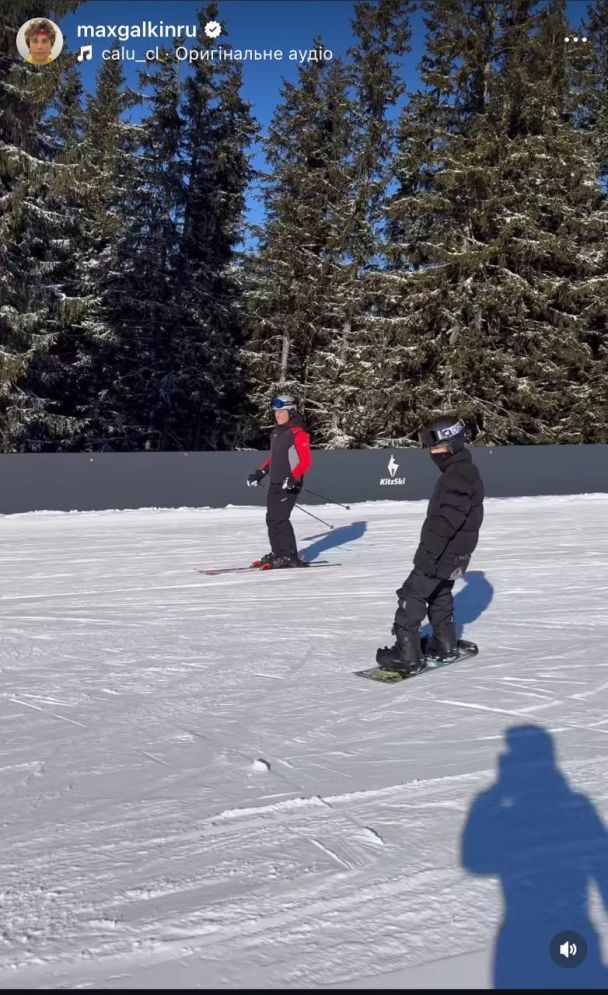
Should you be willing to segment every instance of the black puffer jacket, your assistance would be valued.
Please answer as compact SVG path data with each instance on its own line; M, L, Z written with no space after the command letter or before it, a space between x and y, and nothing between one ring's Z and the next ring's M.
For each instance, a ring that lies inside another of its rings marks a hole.
M421 535L420 544L414 558L414 564L428 576L446 579L455 579L463 574L476 547L483 518L484 487L477 467L473 464L470 452L463 450L454 454L447 454L439 463L441 474L431 497Z

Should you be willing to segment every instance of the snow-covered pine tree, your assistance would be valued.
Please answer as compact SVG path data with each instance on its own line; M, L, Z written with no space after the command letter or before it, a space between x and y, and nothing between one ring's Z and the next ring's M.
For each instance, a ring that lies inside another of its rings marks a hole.
M596 85L589 95L587 106L591 107L588 118L592 142L598 161L602 190L608 197L608 0L590 0L587 13L587 34L591 43L591 63ZM592 388L595 392L597 402L601 409L599 422L603 427L599 435L602 442L608 441L608 292L604 291L603 298L604 304L601 308L601 293L597 298L599 305L589 329L588 341L594 357L594 372ZM600 267L603 272L608 272L608 239L604 244L604 257Z
M379 3L360 2L355 4L353 27L356 42L349 52L349 105L344 107L342 117L349 127L348 150L343 167L348 179L343 196L332 212L330 244L334 263L334 277L331 298L336 330L312 357L308 404L314 411L320 444L331 448L365 445L377 417L373 400L384 387L375 362L381 341L373 325L374 298L366 276L377 262L378 244L393 146L394 125L388 115L406 88L400 75L402 57L410 48L412 0L379 0Z
M49 182L43 188L46 214L56 220L55 229L47 240L42 280L55 294L55 304L47 311L43 334L38 335L37 348L29 353L27 363L15 386L13 406L14 416L5 441L11 449L26 451L59 451L70 448L74 439L79 440L86 427L86 418L75 414L76 405L81 399L75 349L79 334L78 315L82 315L86 302L83 297L79 271L85 225L86 188L80 158L84 121L82 102L82 88L78 71L72 66L62 72L51 112L44 123L55 169Z
M453 202L443 195L438 183L453 137L465 133L476 114L483 114L487 104L498 13L495 3L434 2L423 0L427 41L418 68L423 87L409 94L397 128L397 150L393 164L393 174L397 189L385 202L387 222L382 250L385 262L373 279L376 304L373 324L377 343L372 368L381 387L370 396L369 443L376 445L415 444L421 415L416 393L422 390L437 358L430 307L435 300L440 304L442 291L426 278L439 270L439 264L430 258L434 245L441 246L452 224L447 215L450 210L458 212L458 194ZM442 406L441 396L434 402Z
M386 395L384 441L412 440L421 422L439 409L458 408L473 427L479 442L597 442L606 428L596 391L590 331L606 310L606 200L600 188L598 158L587 132L577 129L569 113L564 115L564 81L568 79L564 41L567 25L561 0L540 7L531 0L482 0L474 4L439 0L428 5L429 53L421 72L430 93L413 100L403 116L396 170L401 185L390 206L392 244L386 248L394 266L377 278L392 306L392 319L385 324L388 362L393 365L392 388Z
M341 249L338 239L338 214L349 193L350 174L346 166L352 127L348 94L349 74L342 60L325 61L321 56L299 67L297 84L285 80L264 146L270 171L263 179L266 223L255 230L260 246L250 257L248 307L251 336L245 355L252 377L254 397L262 424L268 421L268 397L274 388L293 391L298 397L304 412L317 385L312 382L312 365L319 350L325 349L340 330L340 311L333 291ZM314 48L320 53L325 49L321 39L315 39ZM314 429L314 406L309 414L309 422Z
M587 38L587 44L581 41L575 42L571 35L568 47L572 53L570 58L576 65L583 59L588 79L591 75L592 83L584 88L582 121L593 131L593 139L599 159L602 186L608 193L608 0L590 0L587 9L586 22L581 33Z
M83 448L101 450L130 450L133 441L125 429L124 409L116 399L116 386L122 335L129 337L131 333L120 324L132 297L123 248L132 211L133 196L139 182L138 161L139 127L129 119L130 112L141 100L139 93L129 88L119 59L109 59L99 68L95 93L88 100L82 155L88 192L86 207L86 229L80 269L83 295L88 311L82 315L80 344L77 365L83 376L82 408L89 425ZM88 309L92 297L94 301L92 309Z
M179 110L184 69L172 50L160 49L158 60L151 61L140 73L140 89L146 109L137 129L139 148L128 198L128 209L116 248L121 279L121 309L115 309L114 324L117 340L108 387L108 407L114 418L115 446L128 450L175 448L176 440L169 440L167 420L171 411L164 397L163 382L175 366L172 343L182 324L176 297L179 251L185 200L185 165L182 154L184 123Z
M564 40L566 59L563 68L564 78L561 82L562 98L559 110L561 120L570 123L586 140L596 164L599 183L604 195L604 207L608 204L608 0L595 0L587 9L587 24L569 26ZM594 248L591 254L597 269L596 276L589 281L592 292L589 296L590 305L585 312L587 326L583 334L584 341L591 351L593 359L586 382L582 386L581 399L582 403L581 418L585 419L588 402L582 399L595 397L595 419L589 439L605 441L608 435L608 285L605 278L608 273L608 242L604 241L604 250ZM561 31L565 17L562 5L557 5L554 18L548 21L547 28L553 27L553 32Z
M61 295L59 288L64 218L49 204L54 191L62 186L62 173L69 173L69 168L53 160L54 147L45 118L58 90L66 64L65 55L43 69L24 63L15 48L18 30L25 21L36 16L57 19L79 6L80 0L60 0L51 4L43 2L34 6L26 0L14 0L2 13L0 28L0 439L4 450L11 448L10 435L19 432L35 408L16 386L33 357L46 349L51 340L48 323L54 318Z
M198 60L184 84L185 102L182 111L185 123L186 193L176 289L176 308L180 317L171 339L172 364L160 384L165 403L164 448L209 449L230 448L240 440L241 425L247 402L240 352L243 341L240 277L236 249L242 239L246 189L251 173L248 150L256 132L249 105L241 97L242 71L236 60ZM209 4L199 12L199 48L219 47L205 36L204 25L218 17L216 3ZM223 21L222 40L228 35Z
M74 84L64 89L57 118L48 125L63 143L56 149L55 161L69 169L69 182L52 192L55 214L63 219L63 265L54 289L60 298L53 314L48 315L44 344L31 359L17 385L21 395L21 408L28 413L10 435L13 448L29 451L70 451L123 448L120 425L110 400L114 384L119 324L128 291L120 264L119 249L134 179L132 154L136 146L136 130L122 118L138 97L124 87L124 74L117 58L104 61L98 73L96 93L87 100L86 114L78 115L77 103L79 95Z

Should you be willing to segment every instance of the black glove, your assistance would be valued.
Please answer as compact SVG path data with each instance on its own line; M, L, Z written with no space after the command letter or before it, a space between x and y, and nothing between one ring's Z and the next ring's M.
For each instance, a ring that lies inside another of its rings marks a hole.
M255 472L251 473L248 477L247 484L249 486L258 486L266 475L266 471L258 468Z
M300 488L300 483L290 472L285 479L281 488L291 493L298 492Z

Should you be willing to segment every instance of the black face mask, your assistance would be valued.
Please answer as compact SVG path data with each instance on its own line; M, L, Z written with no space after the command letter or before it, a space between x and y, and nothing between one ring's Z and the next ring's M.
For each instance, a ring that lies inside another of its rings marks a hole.
M433 461L438 468L442 471L446 468L448 462L451 458L453 454L450 452L445 453L430 453L431 460Z

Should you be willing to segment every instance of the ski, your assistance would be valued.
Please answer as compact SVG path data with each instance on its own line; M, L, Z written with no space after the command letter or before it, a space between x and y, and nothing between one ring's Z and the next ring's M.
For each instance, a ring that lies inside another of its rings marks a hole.
M425 668L416 674L408 676L397 671L383 670L377 666L353 672L355 675L375 681L388 684L395 684L431 673L434 671L470 658L478 654L478 648L475 643L459 639L458 644L459 655L451 659L446 660L427 658Z
M258 566L251 565L247 566L242 566L221 568L203 569L197 569L197 573L214 576L226 573L241 572L251 572L255 571L262 572L274 572L271 567L267 570ZM296 572L312 568L330 566L341 566L341 563L332 563L329 561L322 560L309 563L307 568L282 568L284 573L286 571Z

